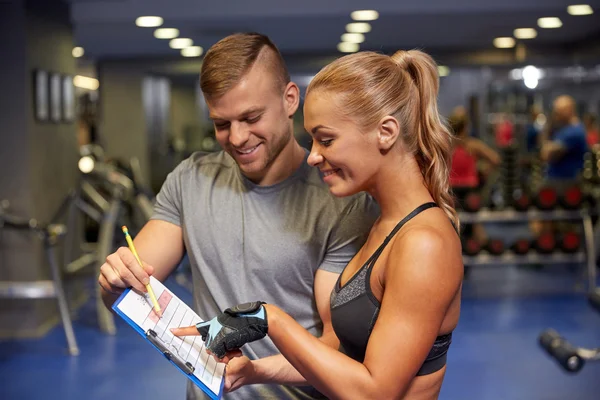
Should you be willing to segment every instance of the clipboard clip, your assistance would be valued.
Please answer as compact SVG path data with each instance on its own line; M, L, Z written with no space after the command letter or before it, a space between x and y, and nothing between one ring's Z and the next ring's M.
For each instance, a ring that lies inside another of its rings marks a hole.
M153 344L162 352L165 357L175 363L181 370L190 375L194 373L195 369L191 363L184 360L177 354L168 349L165 343L160 339L155 331L150 328L145 334L147 339Z

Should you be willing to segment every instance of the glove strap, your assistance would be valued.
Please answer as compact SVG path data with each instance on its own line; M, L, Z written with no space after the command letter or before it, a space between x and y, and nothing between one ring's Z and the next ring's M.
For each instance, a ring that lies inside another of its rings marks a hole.
M262 306L266 302L260 301L253 302L243 303L227 309L223 312L233 316L238 316L246 314L252 314L257 312Z

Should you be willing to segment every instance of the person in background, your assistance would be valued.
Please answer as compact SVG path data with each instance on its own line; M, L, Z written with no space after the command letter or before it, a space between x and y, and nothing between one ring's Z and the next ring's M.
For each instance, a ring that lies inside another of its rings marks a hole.
M555 130L552 134L551 137L543 142L540 152L540 158L548 163L548 167L546 177L549 183L574 180L578 178L580 173L583 168L584 156L588 149L586 132L576 113L576 104L573 98L567 95L563 95L556 98L553 104L553 126Z
M447 120L454 135L450 173L450 185L459 203L463 205L467 195L472 192L481 189L483 183L482 180L489 176L490 171L498 167L501 161L499 154L483 141L468 134L470 125L467 114L463 107L456 107ZM483 224L470 224L465 226L462 234L466 237L472 237L484 246L488 240ZM479 167L484 162L491 167L485 168L486 174L480 174Z

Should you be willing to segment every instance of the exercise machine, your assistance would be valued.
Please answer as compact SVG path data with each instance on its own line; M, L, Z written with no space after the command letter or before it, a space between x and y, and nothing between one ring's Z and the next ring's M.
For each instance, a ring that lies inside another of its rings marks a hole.
M67 197L61 206L58 214L67 213L67 228L71 233L65 242L64 273L74 274L91 269L96 278L100 272L100 268L107 258L122 242L122 238L119 234L121 225L128 225L133 232L150 218L153 207L149 192L143 184L141 171L137 159L130 160L130 170L126 171L121 167L107 162L95 152L84 152L78 164L81 175L79 184ZM96 291L96 308L99 326L102 332L114 334L116 330L112 313L104 306L99 285L95 285ZM98 227L97 241L88 242L83 235L76 234L82 230L82 217L87 217L96 223ZM81 254L77 259L70 259L74 253ZM137 216L136 223L132 220ZM80 251L75 251L78 245Z
M15 281L0 281L0 298L17 299L31 299L56 298L61 319L67 342L69 353L73 356L79 355L79 350L73 329L68 305L63 286L60 268L55 255L55 249L59 241L66 233L66 227L61 224L43 224L35 219L19 217L8 212L9 206L8 201L1 201L0 206L0 229L9 229L33 234L43 241L47 263L50 268L52 279L46 280L19 282Z

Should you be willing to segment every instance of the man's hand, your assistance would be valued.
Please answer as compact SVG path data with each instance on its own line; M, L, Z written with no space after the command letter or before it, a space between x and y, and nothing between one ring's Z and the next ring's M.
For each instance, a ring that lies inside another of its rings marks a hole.
M207 350L214 354L218 359L222 359L229 352L237 350L245 344L264 338L268 330L268 325L266 311L262 302L253 302L251 303L246 303L227 309L221 314L209 321L199 323L194 327L178 328L172 329L171 332L177 336L184 336L192 332L194 328L202 335L202 339L205 341Z
M130 287L142 293L146 292L146 286L149 282L149 276L153 274L154 268L148 264L144 263L143 269L139 264L130 250L125 247L121 247L114 253L108 256L105 263L101 267L98 281L101 287L108 293L116 295L121 293L126 289Z

